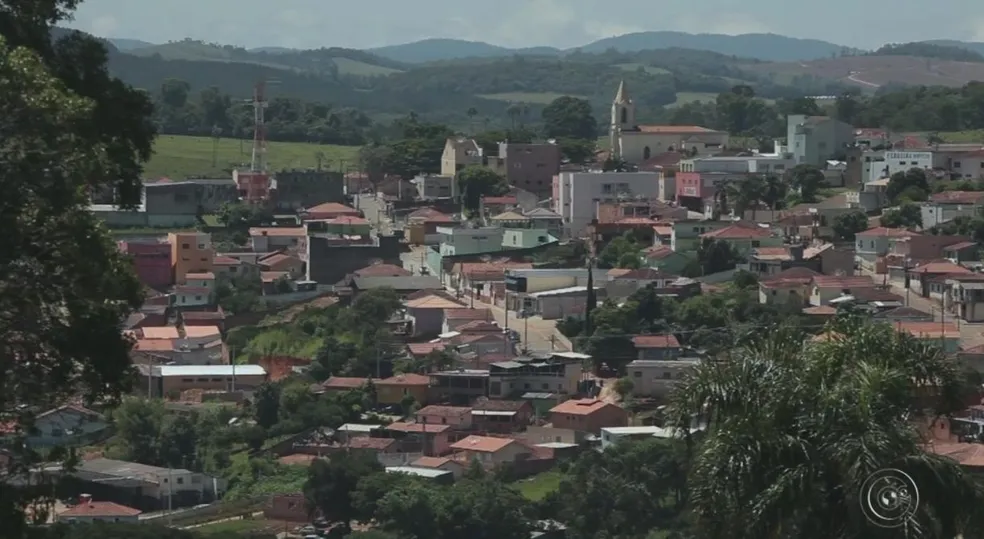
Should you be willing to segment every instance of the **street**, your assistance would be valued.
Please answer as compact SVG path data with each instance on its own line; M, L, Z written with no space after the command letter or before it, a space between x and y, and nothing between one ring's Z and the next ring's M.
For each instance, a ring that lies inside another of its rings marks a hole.
M372 195L364 194L355 195L355 201L357 208L362 211L366 218L378 231L379 235L390 235L392 232L392 223L385 211L385 202Z
M945 313L937 301L922 297L905 288L894 284L890 284L890 291L903 297L907 306L932 314L935 321L941 321L945 315L945 321L956 323L960 329L961 339L961 347L965 349L984 344L984 323L967 323L950 313Z
M474 304L476 308L489 308L500 327L515 329L521 337L521 348L526 347L532 352L570 351L569 341L557 332L555 320L544 320L538 316L526 318L518 318L514 312L510 312L507 323L505 309L476 300Z

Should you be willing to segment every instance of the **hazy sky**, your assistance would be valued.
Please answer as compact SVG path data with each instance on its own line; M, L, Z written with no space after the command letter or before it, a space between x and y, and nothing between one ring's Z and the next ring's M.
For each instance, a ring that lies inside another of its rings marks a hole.
M638 31L663 30L733 34L763 32L822 39L844 45L871 48L890 42L904 42L939 38L984 41L984 0L895 0L889 3L852 0L524 0L258 0L84 0L71 26L104 37L133 38L159 43L187 37L248 47L277 46L300 48L330 47L367 48L434 37L470 39L511 47L542 45L573 47L604 37Z

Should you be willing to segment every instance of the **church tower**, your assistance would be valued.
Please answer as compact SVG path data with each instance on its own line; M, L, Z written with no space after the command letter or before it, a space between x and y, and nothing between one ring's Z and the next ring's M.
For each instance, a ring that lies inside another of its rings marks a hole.
M611 109L610 138L611 153L613 157L621 157L621 138L620 133L624 131L629 131L635 129L635 110L634 105L630 97L624 79L619 84Z

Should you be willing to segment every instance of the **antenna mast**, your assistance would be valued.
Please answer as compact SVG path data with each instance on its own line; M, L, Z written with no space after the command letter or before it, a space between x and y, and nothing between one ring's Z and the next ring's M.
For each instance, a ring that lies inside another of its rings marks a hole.
M251 171L256 172L261 172L266 170L266 157L267 145L265 124L264 111L268 104L265 98L266 81L262 79L255 84L252 104L254 109L254 136L251 160Z

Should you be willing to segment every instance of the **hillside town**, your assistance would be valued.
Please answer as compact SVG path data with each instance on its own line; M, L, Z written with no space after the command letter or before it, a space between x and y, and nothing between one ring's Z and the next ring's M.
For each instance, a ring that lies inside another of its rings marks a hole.
M702 65L685 73L687 85L732 86L707 102L675 103L678 87L636 90L634 83L672 75L630 63L584 86L613 87L600 122L596 95L550 94L531 122L529 103L513 103L495 125L472 104L486 93L444 104L454 115L399 110L404 103L430 104L393 90L387 126L359 110L270 98L271 76L255 77L251 100L235 100L212 85L191 105L188 82L170 77L151 98L106 70L141 57L142 68L165 61L207 80L194 53L223 50L212 62L224 75L240 58L293 63L288 82L330 85L351 102L385 102L369 80L319 63L329 53L350 69L382 59L359 50L257 51L185 39L188 60L73 46L93 42L53 26L74 9L54 1L48 15L17 6L2 14L0 48L0 105L9 121L0 126L0 222L0 405L0 539L233 539L760 539L851 539L913 529L939 539L981 536L984 459L984 143L981 132L906 131L879 124L892 92L805 96L802 88L871 85L853 71L832 81L739 79L703 51L660 50L675 67L701 57ZM975 62L978 53L926 42L884 47L871 54L937 54L951 63ZM958 102L941 93L926 96L935 110L971 115L980 83L969 82ZM222 167L218 147L233 124L240 162ZM318 146L314 168L286 155L297 141ZM160 135L195 149L181 156L160 153ZM864 65L872 55L846 48L831 56ZM910 98L923 90L898 90L907 118L920 110ZM581 53L556 51L574 65ZM601 56L651 55L613 50ZM392 74L406 64L389 58Z
M554 142L515 144L502 140L494 157L468 136L447 138L439 170L410 179L317 171L236 170L231 179L147 180L139 207L125 208L112 203L112 193L94 195L90 210L109 226L176 227L166 234L126 233L118 241L146 291L142 306L122 321L136 371L126 414L163 401L162 413L179 415L217 409L242 445L227 446L244 457L302 469L344 454L366 455L383 470L450 485L475 466L535 482L581 452L608 449L624 440L700 436L706 425L695 419L685 436L662 415L676 385L722 350L705 333L728 329L738 315L702 314L699 321L658 323L632 311L639 321L620 329L605 320L645 301L711 310L716 296L798 321L815 343L839 338L830 323L841 316L861 316L937 349L979 373L984 369L984 277L974 221L983 203L984 144L935 144L913 136L860 128L823 116L788 116L788 136L769 153L741 148L729 134L696 126L636 125L630 89L622 82L612 100L609 149L596 154L596 165L565 164ZM298 483L273 492L225 497L242 479L192 458L160 459L154 466L131 450L127 461L114 446L134 428L76 401L39 413L24 443L39 449L66 442L89 449L75 469L49 465L36 472L73 477L73 492L51 512L55 522L167 520L189 526L244 516L316 534L331 523L312 514ZM257 344L256 333L280 312L279 325L306 324L344 306L385 318L356 321L380 329L373 356L358 365L335 345L318 343L307 356ZM931 451L955 459L968 470L979 470L980 403L968 402L963 413L932 427ZM457 174L476 167L493 171L509 184L503 194L481 196L477 210L465 208ZM288 411L283 399L299 388L303 402L360 403L330 423ZM787 195L770 193L774 183L791 186ZM202 214L220 215L220 221L199 225ZM8 423L2 432L15 437L18 424ZM255 336L243 347L243 331Z

